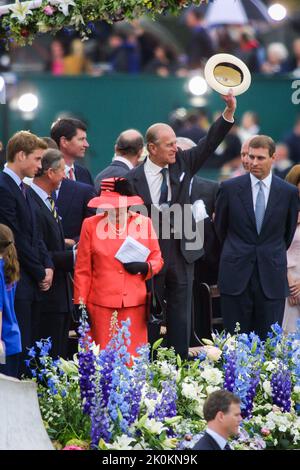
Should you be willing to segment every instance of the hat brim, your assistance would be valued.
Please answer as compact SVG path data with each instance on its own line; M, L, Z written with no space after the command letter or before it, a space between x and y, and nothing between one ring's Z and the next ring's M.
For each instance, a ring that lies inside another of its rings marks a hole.
M109 192L105 193L102 194L98 197L91 199L88 204L88 207L95 208L106 209L106 210L118 208L122 208L134 206L139 205L144 205L143 199L138 196L123 196L118 193Z
M231 88L235 97L247 91L251 84L251 75L249 69L243 61L236 57L230 54L216 54L207 61L204 71L205 78L210 87L222 95L227 95ZM227 77L225 72L222 77L222 71L224 72L227 71Z

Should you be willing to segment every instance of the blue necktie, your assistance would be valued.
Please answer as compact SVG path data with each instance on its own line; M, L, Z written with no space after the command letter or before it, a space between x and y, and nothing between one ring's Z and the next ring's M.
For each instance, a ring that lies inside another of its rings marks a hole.
M163 178L161 186L161 191L159 201L159 205L161 205L168 202L168 192L167 177L167 173L168 169L166 168L161 168L163 169L159 172L161 173Z
M22 180L20 184L20 186L19 184L22 193L25 199L26 199L26 187L24 183L23 182Z
M265 211L265 198L263 188L263 184L260 180L257 184L259 185L259 190L257 196L255 207L255 211L256 225L258 234L260 234L261 229L263 222Z
M232 450L228 443L227 442L223 450Z

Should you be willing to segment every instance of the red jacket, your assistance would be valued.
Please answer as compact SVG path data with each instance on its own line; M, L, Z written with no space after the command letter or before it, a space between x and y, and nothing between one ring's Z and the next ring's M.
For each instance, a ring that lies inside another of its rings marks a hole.
M150 272L145 276L141 274L132 275L125 270L122 263L115 258L116 253L128 235L134 238L151 250L146 262L151 262L153 274L157 274L163 266L163 261L157 238L150 219L138 214L129 212L128 226L125 234L120 238L111 239L102 235L108 234L109 227L106 216L103 214L85 219L82 227L75 266L74 290L74 303L79 304L81 299L85 304L90 303L112 308L128 307L146 304L146 280L150 278Z

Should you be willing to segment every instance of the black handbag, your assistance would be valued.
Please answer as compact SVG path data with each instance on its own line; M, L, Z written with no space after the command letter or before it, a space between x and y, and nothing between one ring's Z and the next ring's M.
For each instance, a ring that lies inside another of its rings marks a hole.
M147 306L147 320L149 324L160 325L166 322L166 303L165 299L160 299L156 293L154 288L153 273L151 263L149 263L149 266L151 277L148 284L147 301L146 308ZM150 291L149 289L150 286Z

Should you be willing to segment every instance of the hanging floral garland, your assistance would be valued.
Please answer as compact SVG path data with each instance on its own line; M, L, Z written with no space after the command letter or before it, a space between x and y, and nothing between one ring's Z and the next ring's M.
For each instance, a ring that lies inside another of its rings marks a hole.
M94 21L103 20L110 23L123 20L130 20L135 19L146 13L153 17L158 14L162 14L166 12L177 13L183 8L192 4L199 5L202 3L208 3L214 0L199 0L194 2L187 0L70 0L42 0L24 1L16 0L15 3L3 6L0 6L0 39L7 44L14 42L20 45L24 45L31 42L38 33L52 32L54 33L64 28L72 28L79 32L83 39L87 38L92 30L92 25Z

